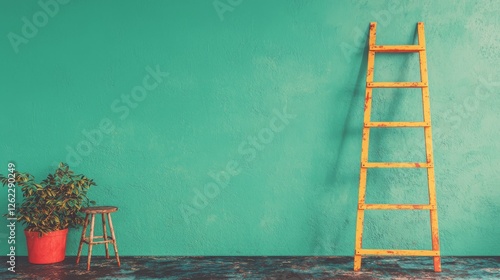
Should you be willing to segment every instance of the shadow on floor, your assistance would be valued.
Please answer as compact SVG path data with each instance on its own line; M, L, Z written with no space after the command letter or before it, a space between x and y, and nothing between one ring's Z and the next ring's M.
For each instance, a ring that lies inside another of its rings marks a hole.
M79 265L75 264L76 257L67 257L64 262L48 265L33 265L28 263L26 257L16 257L16 273L9 272L6 265L0 273L0 279L149 279L255 279L294 280L317 279L455 279L500 279L500 257L442 257L442 263L443 273L433 273L432 259L423 257L371 258L363 258L363 268L361 272L352 272L353 258L349 257L155 257L121 257L122 266L118 268L115 259L106 259L102 257L93 257L91 271L86 271L86 259L82 260ZM2 260L5 265L8 258L2 256Z

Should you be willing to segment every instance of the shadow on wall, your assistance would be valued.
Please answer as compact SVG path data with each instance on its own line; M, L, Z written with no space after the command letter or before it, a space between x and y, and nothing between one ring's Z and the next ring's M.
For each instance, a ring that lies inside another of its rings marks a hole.
M358 73L354 87L352 91L349 103L342 127L341 133L338 137L339 143L336 154L337 156L334 163L332 171L326 178L324 188L318 192L318 204L316 217L318 226L314 238L315 242L314 255L337 255L340 253L335 249L341 247L340 244L345 244L344 240L351 240L353 251L354 249L354 235L355 219L356 209L353 202L357 200L357 186L353 186L350 182L354 182L353 177L359 178L359 168L352 168L351 162L355 161L359 161L359 155L353 155L348 144L351 141L360 147L360 143L362 131L359 116L362 115L363 101L364 103L365 76L367 64L368 38L366 37L364 43L365 47L361 53L362 56L360 65L352 64L352 68L359 67ZM352 217L341 221L338 217ZM330 221L326 223L323 221Z

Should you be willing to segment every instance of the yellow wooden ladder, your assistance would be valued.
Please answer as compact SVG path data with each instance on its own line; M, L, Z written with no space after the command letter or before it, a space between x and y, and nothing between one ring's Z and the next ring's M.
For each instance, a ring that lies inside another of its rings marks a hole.
M355 243L354 270L358 272L361 268L361 261L363 256L371 255L382 256L433 256L434 271L441 272L441 264L439 243L438 220L434 173L434 164L432 146L431 124L427 68L424 29L424 25L421 21L417 24L418 34L418 45L376 45L376 22L371 22L370 26L366 86L364 117L364 123L362 137L361 165ZM365 210L430 210L430 217L432 244L432 250L403 250L381 249L363 249L362 240L364 216ZM367 170L371 168L427 168L429 204L365 204L366 191ZM407 162L368 162L369 136L371 128L393 128L396 127L424 127L426 158L426 162L421 163ZM417 122L374 122L370 121L373 88L421 88L422 95L423 121ZM374 82L374 61L376 52L394 53L409 52L419 52L421 82Z

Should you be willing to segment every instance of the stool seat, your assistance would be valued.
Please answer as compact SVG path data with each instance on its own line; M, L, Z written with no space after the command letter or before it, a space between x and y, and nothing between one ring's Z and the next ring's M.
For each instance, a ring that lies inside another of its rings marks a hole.
M120 266L120 262L113 225L111 217L111 213L118 211L118 207L112 206L97 206L93 207L80 208L80 212L85 213L85 217L83 229L80 240L76 262L78 264L80 260L83 244L88 244L87 270L90 270L91 257L92 253L92 248L94 245L103 244L105 245L105 251L107 260L109 257L108 244L113 245L115 256L118 266ZM102 221L103 236L94 236L94 229L95 215L101 215ZM111 236L108 236L107 231L106 222L106 218L107 218L109 225ZM90 223L90 235L86 237L87 228ZM102 241L95 241L98 240L102 239Z
M99 214L112 213L117 211L118 209L118 207L112 206L94 206L96 207L91 207L81 208L80 211L81 212L88 214Z

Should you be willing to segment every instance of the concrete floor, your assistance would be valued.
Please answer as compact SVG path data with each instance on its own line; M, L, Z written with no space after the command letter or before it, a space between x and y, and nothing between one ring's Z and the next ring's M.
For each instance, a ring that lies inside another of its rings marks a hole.
M0 279L70 279L74 280L79 279L265 279L286 280L325 279L500 279L500 257L442 257L442 263L443 273L433 273L431 258L404 257L398 258L365 258L363 262L363 268L361 272L352 272L353 258L349 257L125 257L121 258L122 266L118 268L114 259L107 260L102 257L93 257L91 271L86 271L86 258L79 265L75 265L75 257L67 257L64 262L48 265L33 265L28 263L26 257L17 257L16 262L16 273L8 272L6 265L0 273ZM6 264L6 257L2 257L2 262Z

